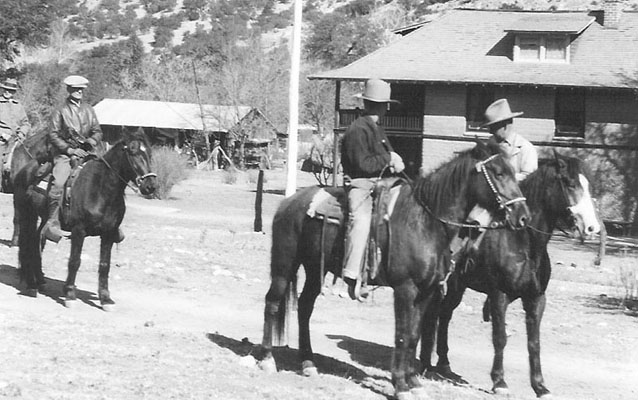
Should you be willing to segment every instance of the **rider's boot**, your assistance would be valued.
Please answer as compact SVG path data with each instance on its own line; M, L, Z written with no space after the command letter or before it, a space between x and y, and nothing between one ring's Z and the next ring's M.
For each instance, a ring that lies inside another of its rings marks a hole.
M49 195L49 216L46 224L44 228L44 234L47 239L53 242L58 243L63 236L67 234L61 229L59 217L59 206L62 195L62 191L53 186L52 185Z

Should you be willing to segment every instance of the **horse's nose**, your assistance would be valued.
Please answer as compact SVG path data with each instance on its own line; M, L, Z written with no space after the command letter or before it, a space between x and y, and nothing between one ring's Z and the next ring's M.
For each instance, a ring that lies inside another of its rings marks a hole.
M527 225L528 220L527 216L521 216L518 222L519 223L519 227L523 228L524 227Z

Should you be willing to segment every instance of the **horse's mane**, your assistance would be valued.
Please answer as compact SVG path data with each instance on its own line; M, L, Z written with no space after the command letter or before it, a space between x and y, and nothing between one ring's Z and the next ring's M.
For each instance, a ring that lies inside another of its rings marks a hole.
M119 145L126 145L133 140L137 140L141 142L145 146L150 149L151 145L148 137L144 131L142 127L122 127L121 135L120 139L119 139L112 144L113 148Z
M486 158L492 154L487 147L481 144L471 149L461 152L452 160L440 166L428 175L417 179L414 185L414 196L417 202L423 205L427 205L434 213L440 213L447 207L456 202L460 192L468 182L469 170L475 167L477 162Z

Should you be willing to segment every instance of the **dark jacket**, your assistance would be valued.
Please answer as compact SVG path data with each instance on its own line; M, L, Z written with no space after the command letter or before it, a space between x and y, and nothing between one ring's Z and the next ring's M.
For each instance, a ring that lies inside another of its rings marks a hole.
M345 133L342 144L341 155L341 161L344 173L352 179L378 177L386 166L387 167L391 158L389 153L393 150L382 128L373 121L370 116L362 116L355 120L348 128Z
M55 111L52 116L51 124L51 128L48 133L53 155L64 154L68 154L68 150L72 148L78 148L87 138L93 138L98 144L102 138L102 132L95 113L92 107L88 104L82 102L78 105L74 103L67 98L63 106Z

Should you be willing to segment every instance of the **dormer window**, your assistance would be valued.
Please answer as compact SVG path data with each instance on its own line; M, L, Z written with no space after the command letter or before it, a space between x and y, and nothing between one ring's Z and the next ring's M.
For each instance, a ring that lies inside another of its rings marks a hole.
M571 40L581 34L595 19L587 15L580 16L569 13L552 13L547 15L542 19L535 15L525 15L504 30L514 36L513 60L517 62L570 63L570 46Z
M521 34L516 35L514 49L514 62L548 62L569 63L569 38L565 35L551 35L529 34Z

